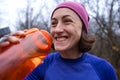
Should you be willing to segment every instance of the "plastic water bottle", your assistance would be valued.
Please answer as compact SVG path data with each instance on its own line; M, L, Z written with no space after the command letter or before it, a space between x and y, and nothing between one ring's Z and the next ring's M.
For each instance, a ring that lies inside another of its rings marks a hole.
M7 54L12 53L13 55L11 56L14 56L14 54L19 53L23 56L25 56L29 58L37 56L43 56L47 55L51 48L52 43L52 39L50 35L47 31L43 30L38 30L37 28L33 28L31 29L30 29L25 32L26 36L26 37L20 39L20 43L11 45L12 46L8 46L10 47L4 50L5 51L0 52L0 54L9 53Z

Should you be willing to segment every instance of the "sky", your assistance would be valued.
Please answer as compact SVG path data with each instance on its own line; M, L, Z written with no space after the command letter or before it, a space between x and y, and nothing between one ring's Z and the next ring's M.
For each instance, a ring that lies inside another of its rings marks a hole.
M26 7L27 3L26 4L26 0L0 0L0 22L1 20L0 24L0 28L4 28L5 27L10 26L10 28L13 32L15 30L14 26L17 25L15 23L17 15L18 16L17 12L22 9ZM53 2L53 0L32 0L30 1L35 1L33 5L31 6L37 10L39 6L40 7L39 3L40 4L49 4L47 3L52 4ZM51 7L51 5L50 5L47 6ZM52 6L56 6L54 5L52 5Z
M25 0L0 0L0 10L1 14L0 18L3 19L1 21L0 28L5 27L11 25L11 23L13 23L15 19L16 15L17 16L16 12L18 9L19 8L23 8L25 4L24 1ZM22 3L22 7L21 4L20 3ZM19 4L18 5L18 3L19 3Z
M15 24L15 20L17 15L16 12L18 9L18 8L22 7L21 8L24 7L25 3L24 4L24 0L0 0L0 14L1 12L0 17L0 22L1 20L0 24L0 28L8 27L9 26L11 30L11 31L15 31L15 28L13 27ZM23 6L21 6L20 2L21 3L22 3ZM19 4L18 5L18 3L19 3Z

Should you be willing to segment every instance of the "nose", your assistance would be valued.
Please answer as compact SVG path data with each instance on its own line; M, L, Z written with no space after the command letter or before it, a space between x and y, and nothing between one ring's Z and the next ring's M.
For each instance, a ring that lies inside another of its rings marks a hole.
M63 31L63 27L62 23L58 23L55 28L55 33L62 33Z

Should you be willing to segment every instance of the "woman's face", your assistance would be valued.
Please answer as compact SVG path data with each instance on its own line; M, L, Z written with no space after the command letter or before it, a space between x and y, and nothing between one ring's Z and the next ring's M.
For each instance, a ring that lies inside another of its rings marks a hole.
M53 15L51 19L51 27L50 31L53 38L53 41L55 50L60 51L72 50L73 48L76 49L74 48L78 49L78 43L80 39L81 35L82 26L82 22L76 13L71 10L67 8L60 8L56 10Z

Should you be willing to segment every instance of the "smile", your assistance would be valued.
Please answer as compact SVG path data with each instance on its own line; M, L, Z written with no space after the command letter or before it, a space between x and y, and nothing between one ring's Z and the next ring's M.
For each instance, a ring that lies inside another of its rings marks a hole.
M60 37L55 37L55 40L58 41L64 41L69 38L66 36L62 36Z

